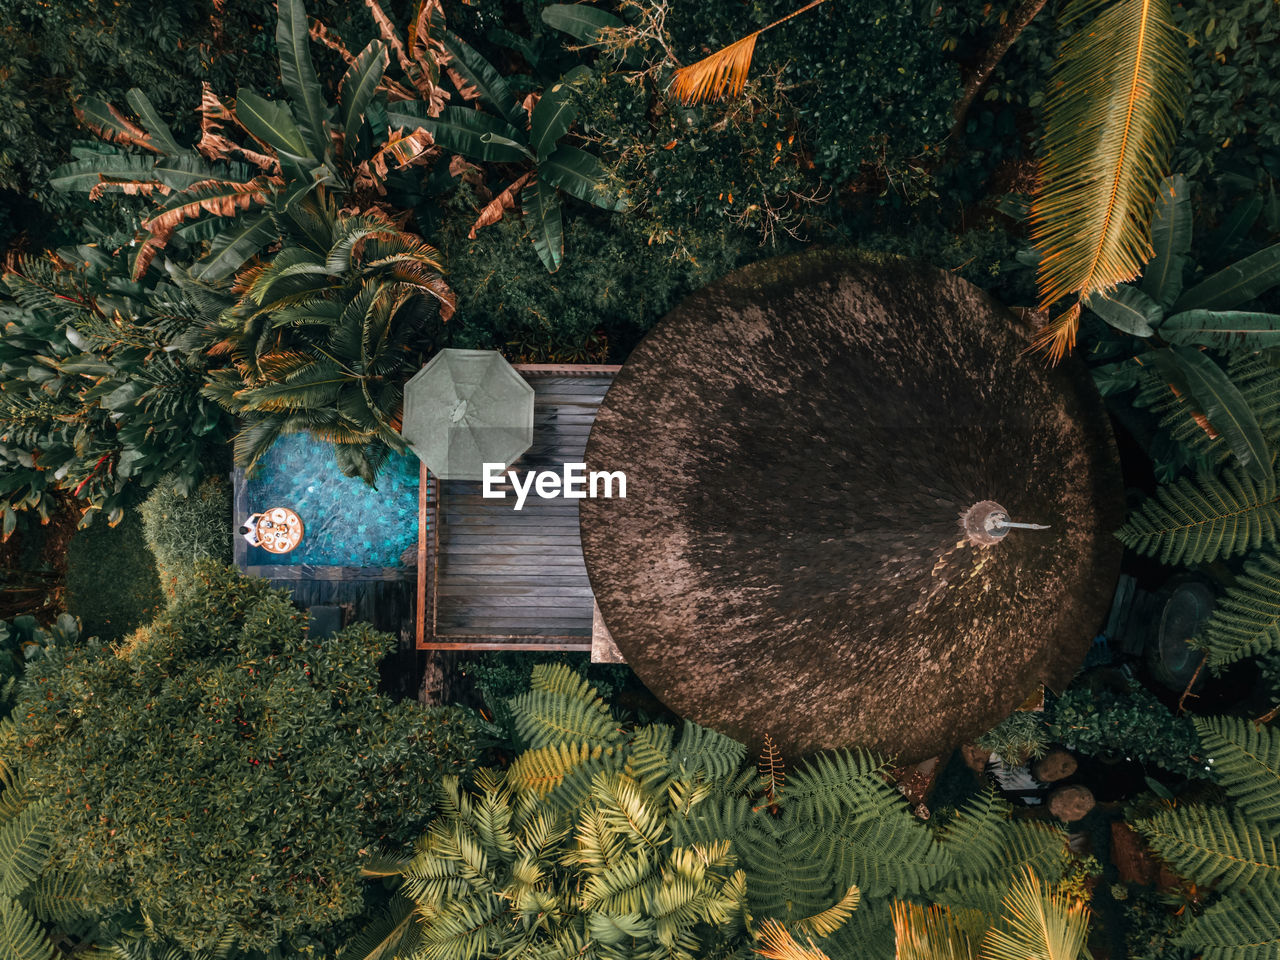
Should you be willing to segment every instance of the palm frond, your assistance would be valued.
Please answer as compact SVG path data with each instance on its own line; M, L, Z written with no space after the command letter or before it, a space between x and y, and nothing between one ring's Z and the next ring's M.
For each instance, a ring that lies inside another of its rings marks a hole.
M800 8L694 63L676 70L672 80L671 92L685 104L689 104L741 95L751 64L757 38L762 34L825 2L825 0L812 0Z
M770 917L761 924L759 940L760 945L755 948L757 953L768 960L830 960L830 958L809 939L807 947L801 945L783 925Z
M896 960L977 960L978 936L959 921L958 915L949 908L936 905L925 907L912 903L895 901L891 907L896 946Z
M999 923L989 930L983 942L983 955L991 960L1026 960L1031 957L1047 960L1077 960L1084 946L1088 928L1088 911L1085 903L1050 887L1046 889L1034 873L1027 871L1013 883L1003 905L1004 912Z
M1047 99L1039 190L1031 211L1033 238L1041 254L1039 274L1041 308L1046 309L1063 297L1074 295L1084 301L1136 276L1153 253L1148 229L1159 186L1164 176L1183 107L1188 74L1183 37L1174 24L1168 0L1120 0L1083 25L1062 46ZM1053 355L1060 355L1073 340L1079 314L1066 313L1041 338ZM1073 0L1063 14L1067 23L1086 20L1102 5L1101 0Z

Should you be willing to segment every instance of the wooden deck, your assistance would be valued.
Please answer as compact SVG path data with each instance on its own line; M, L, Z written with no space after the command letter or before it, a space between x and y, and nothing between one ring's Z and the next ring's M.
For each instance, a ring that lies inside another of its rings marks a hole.
M509 481L500 486L509 493L507 499L483 499L479 481L432 481L421 484L419 565L418 647L427 650L591 650L593 599L579 540L577 500L528 498L521 511L516 511ZM535 389L534 444L510 469L559 469L565 462L582 462L591 423L618 367L516 366Z

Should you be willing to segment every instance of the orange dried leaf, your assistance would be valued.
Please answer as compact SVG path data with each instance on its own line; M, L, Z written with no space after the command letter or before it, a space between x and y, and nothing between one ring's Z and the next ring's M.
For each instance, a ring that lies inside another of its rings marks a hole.
M477 219L470 229L468 239L476 240L477 230L500 221L508 210L516 209L516 199L520 192L529 182L534 174L530 171L521 176L481 209Z

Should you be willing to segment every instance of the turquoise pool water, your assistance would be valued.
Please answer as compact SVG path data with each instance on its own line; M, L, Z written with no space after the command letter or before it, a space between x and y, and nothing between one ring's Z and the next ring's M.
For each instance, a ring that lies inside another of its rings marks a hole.
M250 546L247 563L357 567L396 567L406 550L416 548L418 532L419 459L412 454L391 457L378 476L376 491L357 478L344 477L337 466L332 445L315 440L306 434L291 434L277 440L260 462L259 467L246 481L246 504L249 513L280 507L292 508L302 520L305 532L299 546L289 553L278 555ZM237 526L246 518L236 517Z

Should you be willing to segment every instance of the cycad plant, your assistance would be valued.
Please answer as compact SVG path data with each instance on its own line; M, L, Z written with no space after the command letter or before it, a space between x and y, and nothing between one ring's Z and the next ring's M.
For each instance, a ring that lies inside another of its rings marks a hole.
M327 103L309 51L309 26L303 0L279 0L276 42L287 101L270 101L243 87L233 103L224 102L206 87L200 104L202 139L193 147L181 146L141 90L130 90L127 99L137 121L103 101L87 97L77 107L78 116L107 143L73 150L77 159L55 171L50 182L58 190L88 191L91 198L114 191L151 198L156 206L143 223L143 235L135 253L135 275L141 275L152 258L176 236L194 247L209 244L192 271L198 279L214 282L228 277L277 238L273 210L322 184L345 197L344 204L361 211L383 208L394 169L426 163L436 156L421 120L439 113L448 94L438 86L440 63L448 58L429 35L441 18L439 4L423 4L406 49L375 2L369 5L384 39L373 40L354 56L318 27L316 33L344 54L349 66L338 85L337 104ZM399 81L387 76L392 51L405 77Z
M437 251L375 211L343 216L325 188L272 217L285 246L269 261L246 269L236 279L241 302L218 323L210 354L230 357L231 365L212 371L205 393L241 418L242 429L235 439L236 462L251 468L279 435L303 430L334 444L339 466L348 476L360 476L371 484L388 454L407 449L399 434L404 382L420 368L432 346L437 321L453 312L453 296L443 282Z
M1147 231L1161 178L1166 174L1189 80L1184 37L1175 27L1169 0L1069 0L1062 9L1061 26L1072 31L1059 52L1046 98L1039 187L1031 209L1034 242L1039 252L1040 308L1048 310L1069 296L1077 299L1043 330L1038 342L1055 361L1073 347L1082 304L1092 306L1094 298L1137 276L1153 252Z
M1276 845L1280 827L1280 733L1240 718L1218 717L1194 721L1217 779L1227 796L1226 804L1178 804L1133 824L1157 854L1186 880L1215 891L1215 900L1203 914L1192 919L1181 935L1180 945L1196 951L1205 960L1252 960L1280 956L1280 848Z

